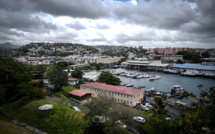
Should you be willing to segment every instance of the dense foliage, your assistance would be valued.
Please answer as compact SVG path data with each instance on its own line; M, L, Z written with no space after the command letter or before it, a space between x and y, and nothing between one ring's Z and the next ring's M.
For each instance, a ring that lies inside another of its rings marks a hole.
M96 81L101 82L113 85L119 85L121 81L120 80L120 79L114 76L112 76L114 75L107 71L102 71L100 75L99 76L98 80Z
M45 129L48 133L52 133L75 134L79 134L84 133L84 131L87 126L87 125L84 120L80 117L80 112L75 112L74 109L68 108L67 103L69 102L58 102L56 106L54 108L50 113L48 117L46 117L44 125Z
M135 126L135 122L133 121L133 117L138 114L130 107L128 107L124 105L115 103L112 99L107 99L95 98L97 99L93 99L91 103L87 104L87 107L91 110L85 117L86 120L89 120L89 125L92 129L93 126L95 129L92 133L97 133L116 134L120 133L125 134L129 132L124 129L123 127L123 129L118 126L117 126L116 122L119 120L125 124L128 126L126 127L131 127ZM95 120L97 122L92 122L92 118L96 116L101 116L106 119L106 122L102 123L98 122ZM112 97L107 94L106 98L107 97Z
M75 70L71 72L71 76L74 78L82 78L83 74L85 74L81 71L82 70L78 68L76 69Z
M186 60L188 60L194 63L200 63L201 61L201 57L199 53L195 52L182 51L178 51L177 54L178 55L183 55L183 59Z
M21 83L29 83L32 77L32 74L31 74L29 69L28 66L25 65L21 63L17 62L10 58L0 58L0 85L1 93L0 97L1 96L6 98L1 98L1 100L5 100L4 99L9 100L21 92L18 91L20 90L16 90L18 85ZM28 90L27 88L26 90Z
M68 85L68 74L65 72L64 72L62 68L58 66L54 66L56 67L50 68L48 71L47 69L46 76L51 84L53 84L57 90L59 90L64 86Z

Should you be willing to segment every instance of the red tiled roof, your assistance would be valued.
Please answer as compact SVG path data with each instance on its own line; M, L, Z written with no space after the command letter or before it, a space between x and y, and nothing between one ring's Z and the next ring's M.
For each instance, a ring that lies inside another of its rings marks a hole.
M95 83L90 83L82 84L81 86L94 88L99 89L100 89L113 92L118 93L130 95L135 95L141 92L142 91L144 90L130 88L117 86L109 85L104 83L100 83L94 82Z
M68 80L72 80L73 81L78 79L75 78L68 78Z
M68 93L70 94L74 94L72 95L80 96L80 97L85 95L86 94L91 94L93 93L83 90L74 90Z

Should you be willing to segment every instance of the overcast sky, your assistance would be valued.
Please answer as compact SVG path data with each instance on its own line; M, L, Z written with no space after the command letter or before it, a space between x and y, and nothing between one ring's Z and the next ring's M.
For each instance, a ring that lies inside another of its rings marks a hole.
M88 45L114 45L137 46L143 46L144 48L161 47L183 47L206 48L215 48L215 0L0 0L0 43L10 42L17 45L24 45L33 42L63 42L80 43Z

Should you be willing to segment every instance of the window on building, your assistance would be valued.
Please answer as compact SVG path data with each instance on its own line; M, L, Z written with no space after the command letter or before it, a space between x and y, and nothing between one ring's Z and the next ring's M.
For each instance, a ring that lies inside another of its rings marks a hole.
M129 104L129 101L127 101L127 104Z
M119 98L118 101L119 102L120 102Z
M127 98L129 98L129 95L127 95Z
M132 102L130 102L130 105L132 105Z
M123 96L126 97L126 95Z
M123 96L121 93L121 98Z
M123 102L122 98L121 101L122 102Z

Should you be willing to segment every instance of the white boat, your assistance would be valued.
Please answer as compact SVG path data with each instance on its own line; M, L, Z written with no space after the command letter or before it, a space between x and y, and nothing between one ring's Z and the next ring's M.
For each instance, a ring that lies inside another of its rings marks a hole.
M186 71L181 73L180 75L187 76L192 76L190 77L194 76L192 77L196 76L199 76L203 74L201 73L200 73L196 70L186 70Z
M158 75L151 75L149 78L149 80L156 80L162 78Z
M166 69L162 71L165 73L176 74L177 74L180 72L176 70Z
M133 84L129 83L131 84L126 84L126 87L133 87Z
M125 86L127 84L123 82L120 83L121 86Z
M179 94L184 92L186 90L179 85L176 84L171 87L170 86L171 91L171 94Z

